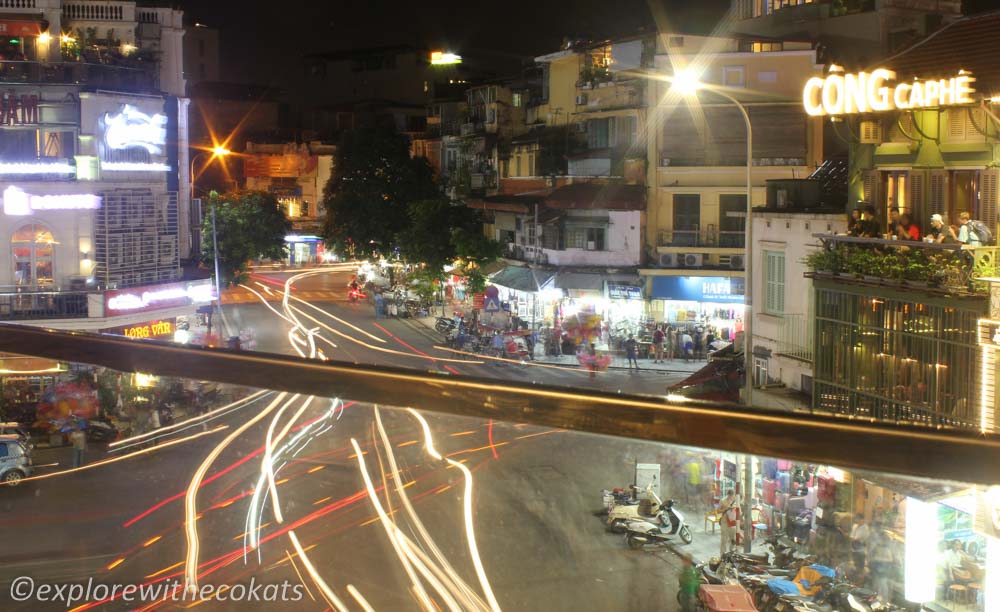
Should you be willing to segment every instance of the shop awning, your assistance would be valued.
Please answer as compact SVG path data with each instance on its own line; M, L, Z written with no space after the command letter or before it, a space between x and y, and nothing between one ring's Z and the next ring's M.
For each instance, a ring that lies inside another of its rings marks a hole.
M641 286L642 282L638 276L618 273L607 274L588 272L558 272L554 287L570 291L599 292L603 294L606 282L621 285Z
M489 278L492 284L523 292L537 292L548 284L554 275L550 272L519 266L509 266Z
M903 496L910 497L926 502L932 502L945 500L949 498L968 493L971 488L966 485L939 481L931 482L898 476L889 476L872 472L858 471L856 475L874 484L891 490Z
M545 198L546 205L552 208L561 209L592 209L615 210L644 210L646 198L646 188L641 185L630 185L589 182L566 185L555 190Z
M0 15L0 36L11 37L17 37L21 36L32 37L38 37L48 26L47 22L40 19L27 16L22 17L11 15Z

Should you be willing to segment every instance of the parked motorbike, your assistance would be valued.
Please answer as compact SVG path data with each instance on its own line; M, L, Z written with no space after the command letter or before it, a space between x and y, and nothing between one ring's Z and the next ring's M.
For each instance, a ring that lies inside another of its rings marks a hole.
M628 522L635 520L651 520L669 528L669 524L663 510L664 501L652 490L652 482L645 489L648 498L637 502L613 506L609 512L606 523L611 531L622 534L626 529Z
M447 335L452 331L456 329L457 325L455 323L454 319L443 317L436 317L435 328L439 333Z
M628 490L618 487L611 490L602 490L602 503L605 514L609 513L615 505L623 505L633 503L638 503L638 500L633 500L633 496Z
M664 529L659 525L643 520L630 521L626 527L626 544L633 550L642 548L649 544L665 544L670 541L676 536L685 544L690 544L693 539L691 532L681 513L675 509L673 500L669 500L662 505L663 516L669 521L669 529Z

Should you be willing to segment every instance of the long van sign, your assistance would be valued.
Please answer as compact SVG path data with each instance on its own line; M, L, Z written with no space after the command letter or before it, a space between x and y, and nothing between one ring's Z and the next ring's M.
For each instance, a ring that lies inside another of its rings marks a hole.
M833 116L863 113L924 108L974 103L970 95L975 92L972 85L975 80L970 73L960 70L956 76L948 79L914 81L891 84L896 78L896 73L884 68L853 74L843 74L843 68L833 65L827 78L812 77L808 80L804 88L802 101L806 112L813 116Z

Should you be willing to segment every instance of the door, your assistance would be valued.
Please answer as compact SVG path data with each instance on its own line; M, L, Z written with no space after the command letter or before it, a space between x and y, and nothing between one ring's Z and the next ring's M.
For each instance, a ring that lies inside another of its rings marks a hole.
M719 201L719 226L720 230L718 244L722 248L744 248L746 220L746 194L722 194Z
M700 194L673 194L673 239L670 246L698 246L699 242L700 220Z

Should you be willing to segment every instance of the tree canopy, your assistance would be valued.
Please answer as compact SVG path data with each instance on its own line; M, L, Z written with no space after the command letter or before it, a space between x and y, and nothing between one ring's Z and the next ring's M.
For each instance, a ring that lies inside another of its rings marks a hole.
M417 201L438 198L442 195L426 158L411 158L408 138L388 127L358 129L344 133L337 148L331 177L324 190L323 202L326 212L323 231L328 247L341 255L359 257L392 254L398 245L398 239L410 224L409 205Z
M214 265L214 247L212 237L212 222L211 209L215 208L215 220L219 257L220 282L226 285L239 281L249 261L256 259L284 259L286 255L285 236L291 232L291 224L286 218L279 202L273 194L261 191L241 191L220 195L214 192L210 195L202 224L202 259L209 265Z

